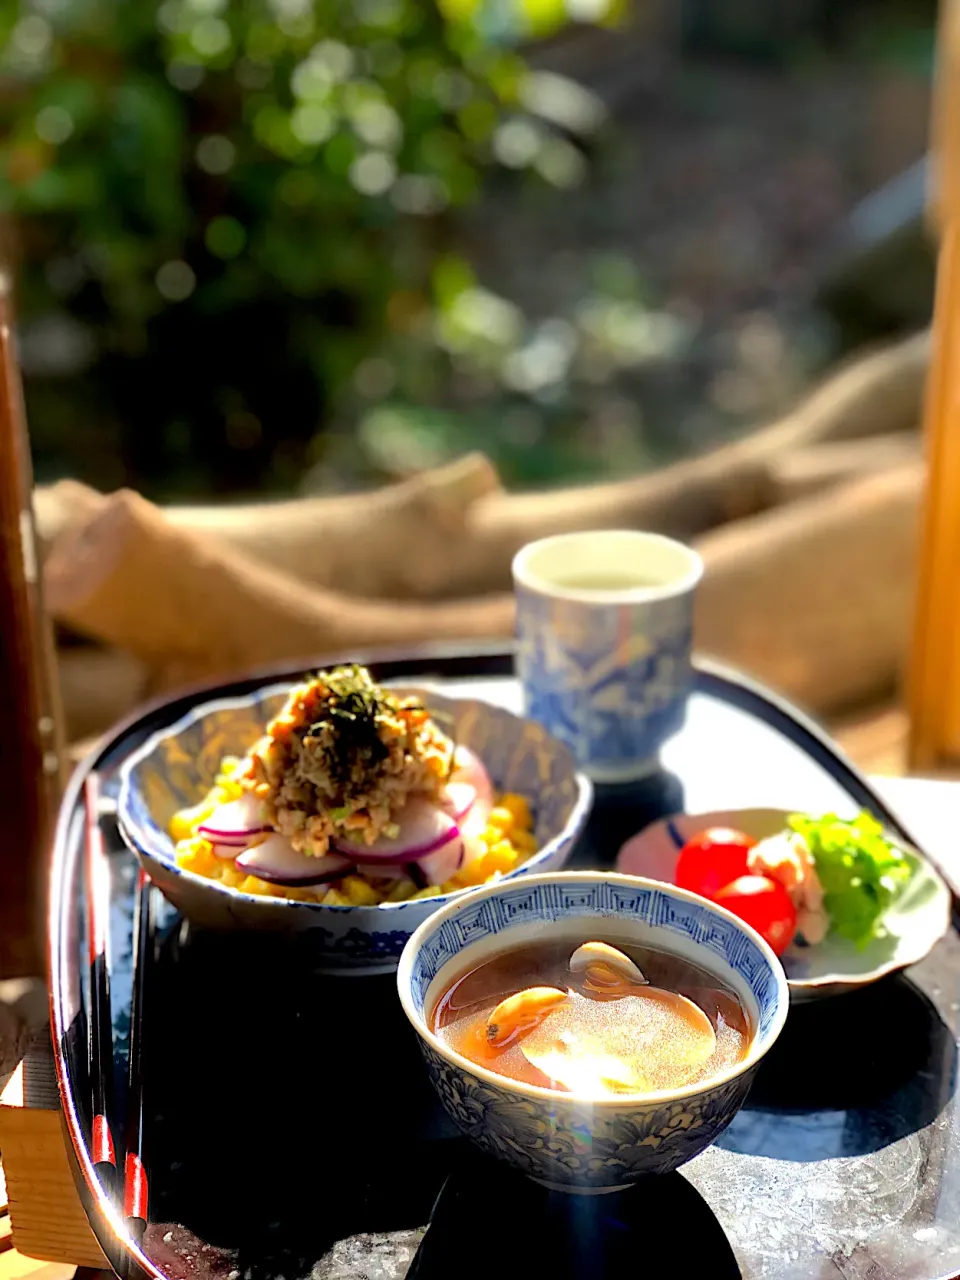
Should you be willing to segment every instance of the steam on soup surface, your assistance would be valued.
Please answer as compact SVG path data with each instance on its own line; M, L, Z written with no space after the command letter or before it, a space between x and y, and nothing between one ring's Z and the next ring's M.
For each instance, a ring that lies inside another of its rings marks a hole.
M571 940L536 943L500 953L457 978L441 996L430 1019L433 1030L448 1046L478 1065L520 1082L593 1097L679 1088L709 1078L734 1065L745 1055L752 1037L747 1015L736 994L713 974L669 952L588 938L581 944Z

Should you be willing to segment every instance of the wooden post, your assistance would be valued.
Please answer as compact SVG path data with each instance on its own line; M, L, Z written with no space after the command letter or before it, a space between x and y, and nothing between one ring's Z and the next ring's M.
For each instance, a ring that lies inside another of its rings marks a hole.
M960 764L960 344L960 128L960 0L944 0L939 34L938 69L933 131L933 204L940 237L936 299L925 420L928 472L922 522L914 637L908 681L908 707L910 718L908 765L914 771L931 771Z
M44 914L46 843L60 789L62 761L51 630L42 608L31 500L32 474L19 374L14 356L8 280L0 270L0 810L3 814L4 836L0 844L0 978L37 975L44 971Z

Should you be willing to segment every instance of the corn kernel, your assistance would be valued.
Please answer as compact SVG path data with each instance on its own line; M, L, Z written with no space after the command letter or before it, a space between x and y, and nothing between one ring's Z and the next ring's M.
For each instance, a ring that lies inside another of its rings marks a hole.
M408 879L404 878L396 881L395 883L386 894L383 900L389 902L398 902L407 900L413 896L416 891L414 883Z
M376 905L380 900L380 896L374 888L359 875L351 875L344 878L341 883L341 890L350 902L357 905Z
M177 851L176 860L178 866L185 870L197 872L199 857L198 852L192 848L185 848L181 851Z
M488 873L485 867L486 859L489 855L485 853L474 859L458 872L454 878L461 887L473 887L483 883Z
M206 841L198 837L192 837L178 842L175 852L178 865L201 875L209 875L215 868L216 860L212 852L212 846Z
M501 797L498 807L507 810L512 816L515 824L524 829L529 829L533 823L529 804L524 796L513 793L506 793Z
M223 859L223 865L220 870L220 882L230 888L239 888L246 878L245 873L237 870L233 863Z
M239 887L241 892L252 894L258 896L274 896L274 887L268 883L252 875L247 875L243 880Z
M216 806L216 802L212 802L209 797L194 806L183 809L174 814L169 825L169 834L176 843L191 838L194 834L196 826L210 816Z
M503 831L509 830L514 824L514 817L512 812L508 808L498 805L491 810L488 819L488 824L497 828Z
M276 894L292 901L296 901L311 902L316 901L316 895L308 889L288 886L282 888L278 886L275 890Z
M437 887L429 886L412 894L410 900L414 900L434 897L438 895L440 891Z
M525 855L529 855L535 853L539 847L535 836L532 832L521 830L514 830L511 834L510 838L513 845L519 852Z
M503 873L512 870L520 859L516 850L508 840L502 840L483 856L483 861L489 875L496 871Z
M352 905L349 899L335 888L331 888L321 900L324 905L333 906L347 906Z

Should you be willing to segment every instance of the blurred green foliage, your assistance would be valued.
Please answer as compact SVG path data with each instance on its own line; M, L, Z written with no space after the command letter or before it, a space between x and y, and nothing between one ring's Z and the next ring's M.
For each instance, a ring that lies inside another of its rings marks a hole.
M502 362L517 319L508 305L479 289L468 266L451 253L451 211L476 199L490 164L538 172L539 180L561 187L578 179L583 163L568 126L590 118L592 103L546 79L537 87L516 50L518 38L547 33L568 19L562 0L347 0L9 0L0 10L0 215L13 227L25 341L33 331L41 358L27 361L32 430L41 473L50 461L104 483L103 459L115 448L119 475L155 494L289 486L316 455L317 432L355 401L357 370L365 370L367 400L399 388L397 369L409 370L419 402L438 398L447 372L469 350L474 363ZM589 17L615 18L618 0L601 0Z

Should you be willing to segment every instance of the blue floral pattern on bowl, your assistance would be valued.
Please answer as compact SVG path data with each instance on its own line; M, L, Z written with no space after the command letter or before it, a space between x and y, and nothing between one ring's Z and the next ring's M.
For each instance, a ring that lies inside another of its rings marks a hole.
M707 1147L732 1120L745 1099L759 1062L780 1033L789 1005L787 984L779 963L759 937L729 913L683 890L617 874L581 872L538 876L523 884L487 886L448 906L419 930L404 952L397 977L401 1001L419 1036L430 1078L448 1114L475 1144L544 1184L573 1191L618 1190L645 1175L672 1171ZM590 1102L506 1079L466 1061L427 1030L426 1018L450 977L485 956L577 919L593 922L608 932L682 955L735 985L755 1028L748 1055L733 1068L711 1080L671 1092ZM471 962L459 962L472 950Z
M683 726L692 679L691 651L693 595L599 609L575 600L559 599L518 586L518 638L517 665L524 692L525 711L569 746L581 764L599 777L629 777L655 759L660 747Z
M644 1176L670 1172L692 1158L713 1142L734 1118L749 1090L756 1068L696 1098L655 1105L635 1105L607 1113L586 1102L562 1107L520 1096L450 1063L427 1044L423 1048L428 1074L447 1112L466 1136L487 1153L504 1160L527 1175L550 1186L570 1190L618 1190Z
M318 970L392 971L412 932L452 895L393 904L337 907L245 894L178 867L167 825L177 810L196 803L213 784L224 755L244 755L283 704L290 685L271 685L243 698L205 702L147 742L123 767L117 817L125 839L165 896L190 920L206 927L310 931L310 952ZM570 752L540 725L478 700L448 698L432 690L404 687L400 692L417 693L431 709L451 717L456 740L470 746L482 758L497 788L526 795L534 814L539 851L504 879L561 867L566 861L585 824L592 801L592 784L578 772Z

